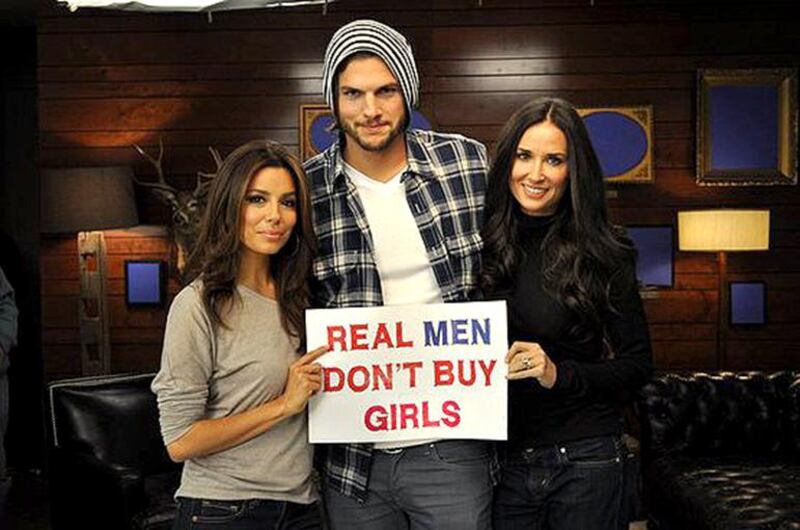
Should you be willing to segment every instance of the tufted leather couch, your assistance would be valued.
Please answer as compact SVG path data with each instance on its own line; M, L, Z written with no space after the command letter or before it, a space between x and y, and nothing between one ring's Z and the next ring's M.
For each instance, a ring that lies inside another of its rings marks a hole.
M642 451L646 504L655 527L661 529L689 530L800 529L800 372L783 371L774 373L755 372L678 375L660 374L644 387L638 404L642 418Z
M126 530L131 528L148 529L169 529L174 518L175 504L172 497L180 481L180 467L169 460L160 435L156 399L149 389L154 374L93 377L52 382L48 386L51 425L50 478L51 521L53 529L81 529Z

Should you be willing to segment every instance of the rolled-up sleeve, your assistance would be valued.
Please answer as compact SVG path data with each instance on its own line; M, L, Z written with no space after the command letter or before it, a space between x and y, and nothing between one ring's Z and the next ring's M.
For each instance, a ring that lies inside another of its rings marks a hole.
M212 327L202 304L198 286L194 284L183 289L175 298L168 314L161 360L161 367L152 384L151 389L156 394L160 417L161 432L165 445L169 445L187 432L196 421L204 418L213 366L214 344Z

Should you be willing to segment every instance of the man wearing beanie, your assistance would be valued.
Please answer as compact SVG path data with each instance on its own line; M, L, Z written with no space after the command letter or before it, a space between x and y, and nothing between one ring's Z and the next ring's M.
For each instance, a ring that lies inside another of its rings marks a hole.
M323 92L340 128L339 140L304 165L311 182L314 222L320 250L314 265L314 302L317 307L355 307L468 301L474 297L477 287L481 251L480 227L486 182L487 158L483 144L459 135L409 129L411 112L419 104L419 78L411 47L400 32L373 20L358 20L341 27L329 41L324 60ZM489 442L460 440L417 440L410 442L327 445L323 490L333 530L459 529L489 529L492 485L497 466Z

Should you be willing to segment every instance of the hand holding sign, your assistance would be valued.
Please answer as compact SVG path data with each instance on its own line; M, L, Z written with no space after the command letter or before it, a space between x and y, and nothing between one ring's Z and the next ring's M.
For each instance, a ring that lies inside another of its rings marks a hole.
M285 390L283 395L284 405L288 414L293 415L297 414L305 408L309 398L318 392L321 387L321 365L314 361L329 351L328 346L322 346L304 355L292 363L289 367Z
M509 372L507 378L511 380L530 378L536 378L542 387L549 389L556 383L557 373L556 366L544 351L538 343L515 341L507 353L505 359Z

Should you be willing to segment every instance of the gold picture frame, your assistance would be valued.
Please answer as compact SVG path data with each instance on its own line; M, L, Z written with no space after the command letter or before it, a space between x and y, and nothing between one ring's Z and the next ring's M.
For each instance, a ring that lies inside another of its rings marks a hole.
M700 69L697 74L697 120L696 183L703 186L733 186L796 185L798 175L798 143L797 70L792 68L774 68L770 69Z
M330 108L325 104L301 104L299 107L299 114L298 118L299 128L299 154L302 162L319 153L312 143L311 130L312 126L316 120L322 117L331 115Z
M600 160L606 182L628 184L652 184L654 180L653 159L653 108L649 105L638 106L577 108L577 112L584 120L597 156Z

